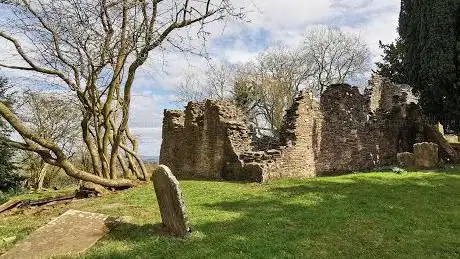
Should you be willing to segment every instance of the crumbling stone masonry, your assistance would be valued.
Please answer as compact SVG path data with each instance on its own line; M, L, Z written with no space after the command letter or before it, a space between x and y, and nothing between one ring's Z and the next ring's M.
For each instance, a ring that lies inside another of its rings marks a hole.
M200 103L189 103L184 112L165 110L163 125L163 140L160 156L160 163L169 167L178 178L199 178L255 181L259 182L279 178L301 178L337 174L383 167L397 164L397 154L403 152L413 152L413 144L428 141L438 144L443 159L454 161L457 154L434 129L426 124L421 111L408 87L395 85L386 79L374 75L369 82L369 86L362 95L357 88L343 84L330 86L323 94L319 103L309 93L301 92L286 112L280 134L279 145L265 150L258 150L251 142L245 117L232 102L210 100Z
M301 93L294 101L290 109L287 110L284 118L283 125L280 132L280 146L267 151L258 151L267 153L270 158L271 163L267 165L263 179L286 178L314 177L318 171L316 162L318 158L320 150L321 134L321 126L323 118L319 104L315 101L310 93Z
M373 75L369 81L369 86L365 89L365 93L369 98L369 105L372 112L376 112L378 110L391 110L395 102L398 102L398 99L406 100L406 103L418 103L418 98L413 94L409 85L393 84L389 79L382 77L378 75Z
M250 149L250 139L244 116L234 105L229 102L223 101L206 100L208 101L201 103L189 103L186 108L185 112L173 110L165 110L163 124L163 141L160 153L160 163L168 166L177 177L182 178L186 178L235 179L240 180L238 173L242 171L242 164L238 156L245 151Z

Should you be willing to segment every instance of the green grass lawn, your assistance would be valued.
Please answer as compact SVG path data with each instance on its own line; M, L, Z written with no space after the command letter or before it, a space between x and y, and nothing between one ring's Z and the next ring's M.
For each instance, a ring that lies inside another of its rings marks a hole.
M460 143L459 140L458 136L456 135L445 135L446 140L450 143Z
M284 180L261 184L196 181L182 181L181 185L193 232L189 238L183 239L161 236L155 230L154 225L160 223L160 217L152 186L148 185L116 194L74 202L66 206L43 211L34 215L19 215L0 218L0 236L15 236L20 239L52 218L70 208L109 214L115 216L134 216L133 223L124 223L113 230L82 256L86 258L283 258L287 257L320 258L460 258L460 169L450 171L397 174L392 172L359 174L303 180ZM13 244L4 242L0 247L3 252Z

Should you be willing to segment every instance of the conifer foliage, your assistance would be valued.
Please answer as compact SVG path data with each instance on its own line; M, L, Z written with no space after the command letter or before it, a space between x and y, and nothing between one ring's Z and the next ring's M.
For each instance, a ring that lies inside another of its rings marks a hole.
M15 191L20 188L21 180L16 171L15 166L13 162L14 151L10 148L4 145L0 145L0 192L4 192ZM8 83L7 79L0 76L0 101L5 104L9 106L13 105L13 96L11 92L11 87ZM11 134L11 129L4 119L0 119L0 139L3 139L7 137Z
M434 119L443 121L460 119L460 0L402 0L398 29L400 37L395 43L387 44L381 44L381 48L384 50L383 61L377 64L379 74L386 76L399 83L408 83L421 94L421 104L426 114Z

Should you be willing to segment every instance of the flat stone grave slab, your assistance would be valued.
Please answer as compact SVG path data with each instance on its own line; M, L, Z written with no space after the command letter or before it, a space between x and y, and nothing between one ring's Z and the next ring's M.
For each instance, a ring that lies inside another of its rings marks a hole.
M67 211L32 233L27 237L16 244L6 253L0 256L2 258L49 258L54 256L73 255L84 252L93 245L110 230L109 225L115 223L108 215L78 211L73 209Z

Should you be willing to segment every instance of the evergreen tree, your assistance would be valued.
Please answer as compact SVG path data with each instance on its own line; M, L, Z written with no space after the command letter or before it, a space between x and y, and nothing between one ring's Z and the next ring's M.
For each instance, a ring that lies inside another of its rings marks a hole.
M10 148L0 144L0 192L17 191L20 187L20 178L16 171L16 168L12 160L14 155L14 151ZM9 85L6 78L0 77L0 101L10 106L13 104L13 93L11 93L11 85ZM6 122L2 119L0 119L0 138L7 138L11 133L11 129Z
M403 63L404 59L404 55L402 43L401 39L397 39L396 42L388 44L383 44L380 40L379 47L383 50L382 61L380 62L376 62L377 69L376 73L384 77L389 78L392 82L400 84L404 84L408 83L407 74Z
M435 119L444 120L460 119L460 97L459 48L458 44L459 38L459 24L460 0L402 0L399 22L399 31L401 42L399 46L403 56L402 65L409 83L421 93L421 104L426 114Z

